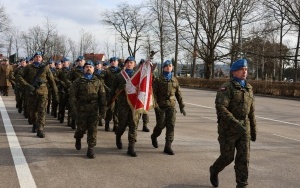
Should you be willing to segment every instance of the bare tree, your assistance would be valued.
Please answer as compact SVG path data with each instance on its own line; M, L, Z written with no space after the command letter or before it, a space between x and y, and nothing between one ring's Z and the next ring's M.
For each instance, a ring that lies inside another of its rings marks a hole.
M167 10L170 20L170 22L173 27L173 31L175 39L175 44L174 49L175 47L174 56L174 68L175 76L177 76L177 64L178 60L179 44L179 39L180 25L179 20L180 22L180 17L182 13L183 4L183 0L167 0L169 1L165 1L165 2L167 6ZM194 77L194 72L193 70L191 76Z
M10 20L5 11L5 7L2 5L0 5L0 33L5 31L10 27L9 23L10 25Z
M109 11L102 14L103 18L102 22L117 31L117 32L123 40L124 39L127 44L127 46L128 52L130 56L135 56L137 51L141 48L140 44L139 44L143 37L143 31L145 30L148 23L146 16L142 14L142 6L132 6L126 3L122 3L124 4L119 4L116 10Z
M94 37L91 33L87 32L85 32L82 28L80 35L80 40L79 45L80 49L79 51L80 55L87 53L90 53L92 50L92 48L94 44L93 44L95 40L94 41Z

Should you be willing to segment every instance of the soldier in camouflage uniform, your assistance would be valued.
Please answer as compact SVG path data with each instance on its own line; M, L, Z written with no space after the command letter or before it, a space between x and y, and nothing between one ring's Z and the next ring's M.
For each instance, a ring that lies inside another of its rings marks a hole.
M94 74L103 84L105 88L106 94L109 93L110 93L110 88L107 87L104 82L105 70L102 69L102 65L101 62L96 62L95 65L95 69ZM99 124L97 125L102 126L103 126L103 120L101 120L105 118L106 117L102 117L100 113L99 116Z
M174 155L171 145L174 139L174 130L176 119L176 109L175 105L177 100L179 104L180 112L185 116L186 114L184 108L185 106L182 99L180 88L178 81L172 74L173 67L171 61L168 60L163 63L163 73L159 77L154 79L153 86L153 94L155 101L155 103L156 125L153 130L153 134L151 136L152 144L155 148L159 148L158 147L157 137L161 135L163 129L166 127L166 131L164 152L170 155Z
M129 127L128 134L128 139L129 143L128 147L127 154L133 157L136 157L137 155L134 149L135 144L137 135L137 118L139 117L133 118L133 113L131 108L127 100L127 95L125 91L126 83L126 81L123 75L124 74L131 78L134 74L134 68L136 64L134 57L130 56L124 61L125 71L124 69L121 75L121 73L117 75L114 81L110 96L116 98L116 104L117 108L115 109L117 114L118 114L118 122L119 120L118 128L117 126L115 131L116 139L116 144L118 149L122 149L123 147L121 139L121 137L125 131L127 126ZM110 104L111 102L112 98L111 100L110 98Z
M84 56L78 56L78 58L76 60L76 66L72 69L71 70L68 74L67 79L72 83L77 79L82 77L84 73L83 72L84 68L83 67L86 61L85 60ZM77 117L72 116L71 127L73 129L77 128L76 127L76 123L75 121ZM76 114L76 113L71 111L70 113L72 114ZM76 108L71 108L74 109Z
M75 147L77 150L81 150L81 140L86 130L87 130L87 139L88 147L87 156L90 158L94 158L95 156L93 149L96 145L97 137L98 113L100 112L103 117L105 115L106 97L105 90L103 84L97 77L93 75L94 69L94 65L91 61L87 61L84 66L84 75L80 78L74 81L71 86L69 91L70 103L70 107L75 109L71 109L72 113L75 113L73 117L76 117L77 127L74 136L76 140Z
M59 82L59 78L58 80L57 76L62 70L61 71L62 67L62 64L60 60L59 60L55 62L55 70L52 71L51 69L51 71L53 75L56 85L58 86ZM56 115L58 114L57 111L59 104L59 100L57 101L53 101L52 99L52 103L51 116L52 114L54 118L55 118L59 117ZM58 119L59 121L59 118Z
M48 90L51 91L51 92L48 92L48 97L47 110L47 114L51 113L50 112L50 107L53 106L52 95L52 93L51 88L48 84ZM50 70L54 77L55 79L55 72L56 70L55 65L55 61L51 60L49 60L49 66Z
M22 88L18 82L15 82L14 91L15 89L16 105L17 109L18 107L18 112L21 113L22 113L23 109L23 104L25 92L23 88ZM15 77L19 72L23 71L24 67L26 66L26 62L25 59L21 59L20 62L19 68L18 66L14 71L14 79Z
M41 61L43 60L41 51L34 54L34 63L28 65L20 72L16 76L17 82L22 86L26 88L30 93L28 97L29 111L29 115L32 122L33 123L32 132L36 132L37 128L37 136L41 138L45 137L43 131L45 123L45 114L47 105L48 97L48 91L47 82L53 90L53 96L54 100L57 100L57 88L52 74L50 70L48 65L44 65Z
M111 89L115 78L119 74L121 70L118 66L118 60L116 57L112 57L111 59L110 57L110 67L107 68L105 73L104 78L105 85ZM118 122L117 115L115 111L115 103L112 103L107 109L105 120L105 131L110 131L109 123L112 119L114 123L113 131L114 131L118 125ZM109 98L112 96L106 96Z
M65 114L66 107L68 106L68 99L69 101L68 91L71 84L71 83L67 78L67 76L70 71L70 63L69 59L65 58L64 57L61 61L63 65L62 64L62 68L59 72L58 71L56 76L58 80L58 84L57 84L59 96L59 110L58 114L60 123L62 123L64 122ZM75 129L75 127L72 128Z
M254 99L252 87L249 83L246 82L247 72L247 63L246 59L240 59L233 63L230 70L233 76L230 81L222 85L217 93L215 101L218 121L218 132L219 136L218 138L220 146L220 155L219 157L210 168L210 181L214 187L218 187L219 183L218 178L218 173L220 172L235 159L235 168L237 188L245 188L248 184L248 171L250 148L250 138L253 143L256 139L256 122L254 112ZM237 153L235 157L235 149Z

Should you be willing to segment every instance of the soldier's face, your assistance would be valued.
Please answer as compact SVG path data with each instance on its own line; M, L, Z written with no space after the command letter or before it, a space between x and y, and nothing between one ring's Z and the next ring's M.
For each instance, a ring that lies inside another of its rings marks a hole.
M80 65L81 67L85 64L85 60L81 60L77 62L79 67Z
M232 74L235 78L236 77L241 80L245 80L247 76L248 70L248 68L247 67L243 67L237 70L232 72Z
M42 62L43 59L42 56L38 55L37 54L34 58L34 62Z
M26 65L26 61L21 61L20 66L25 67Z
M97 64L96 67L98 69L102 69L102 64Z
M125 65L125 68L128 69L133 69L135 66L135 61L127 61Z
M173 68L174 67L170 64L168 65L166 65L163 69L163 71L168 72L172 72Z
M70 63L69 61L65 61L64 63L63 61L63 67L69 67Z
M111 61L110 64L112 66L117 67L118 65L118 61Z
M93 74L94 72L94 67L90 65L85 65L84 68L84 73L87 74Z

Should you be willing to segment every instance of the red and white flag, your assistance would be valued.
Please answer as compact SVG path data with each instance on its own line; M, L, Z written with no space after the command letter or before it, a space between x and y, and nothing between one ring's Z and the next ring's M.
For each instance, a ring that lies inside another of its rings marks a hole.
M122 75L126 81L126 85L125 89L127 96L127 100L132 110L134 118L136 114L146 112L153 106L152 85L152 64L150 60L148 60L140 66L137 72L130 78L124 70L120 71Z

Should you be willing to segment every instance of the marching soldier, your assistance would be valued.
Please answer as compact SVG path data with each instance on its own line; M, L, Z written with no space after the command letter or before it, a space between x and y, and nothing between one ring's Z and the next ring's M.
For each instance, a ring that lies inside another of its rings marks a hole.
M116 57L112 57L111 59L110 57L110 67L107 68L105 73L104 78L105 85L111 89L113 85L114 80L121 70L118 66L118 60ZM107 109L105 120L105 131L110 131L110 129L109 124L112 119L114 124L113 128L113 131L116 131L115 130L118 125L118 121L117 116L115 112L115 103L112 103ZM108 96L109 99L112 96Z
M69 59L65 58L64 57L61 61L62 63L62 67L61 71L58 72L56 76L58 80L58 84L57 84L59 96L59 110L58 115L60 123L62 123L64 122L65 114L65 110L68 105L69 96L68 95L68 91L71 84L71 83L67 78L67 76L70 71L70 63ZM72 128L75 129L75 127Z
M13 68L9 63L8 59L4 59L3 62L3 63L0 67L0 86L2 90L3 96L8 96L9 89L10 85L11 87L12 85L9 79L10 76L13 72Z
M77 61L76 59L76 64L77 64L68 74L67 79L72 83L77 79L82 77L84 73L83 72L84 68L83 67L85 63L85 59L84 56L78 56ZM72 116L71 124L71 128L74 129L76 128L76 122L75 120L77 117ZM72 114L77 114L74 112L69 112ZM74 108L73 108L74 110L76 109Z
M174 155L171 145L174 139L174 130L176 119L176 107L175 109L176 99L179 104L180 112L185 116L186 114L184 108L185 106L182 99L180 88L178 81L172 74L173 66L171 61L168 60L163 63L163 73L159 77L154 79L153 86L153 94L155 101L156 126L154 127L153 132L151 136L152 144L155 148L159 148L158 147L157 137L161 135L163 129L166 127L165 145L164 152L165 153L170 155Z
M218 121L218 132L219 136L218 139L220 146L220 155L218 158L210 168L210 181L214 187L218 187L219 184L218 175L224 168L235 160L236 188L246 188L248 184L248 171L250 151L250 140L254 142L256 141L256 121L254 113L255 108L254 105L254 97L252 87L246 80L247 74L247 59L239 59L232 64L230 71L233 76L231 80L221 86L217 93L215 102Z
M125 65L125 70L124 70L119 74L115 78L111 92L111 96L113 97L109 100L111 104L114 97L115 98L116 98L116 113L118 114L118 118L119 124L115 131L116 139L116 144L118 149L122 149L123 147L121 139L121 137L125 131L127 126L129 127L128 134L128 143L129 141L128 147L127 154L133 157L136 157L137 155L134 149L135 144L137 135L137 117L135 118L133 117L133 113L131 108L127 100L127 95L125 90L126 84L126 80L130 79L134 74L134 68L136 64L134 57L130 56L125 60L124 67ZM119 94L117 96L113 96L117 94L115 93Z
M34 134L37 129L37 136L41 138L45 138L45 134L43 133L45 122L45 115L47 104L48 91L47 82L53 90L53 96L54 100L57 100L57 88L52 74L50 70L48 65L44 65L42 62L43 58L41 52L36 52L33 57L34 57L34 61L32 64L28 65L20 72L16 76L17 82L22 86L26 88L30 93L28 97L29 111L29 115L31 120L33 124L32 131Z
M88 145L87 156L90 158L95 158L95 155L93 149L96 145L97 138L98 112L104 117L105 114L106 98L105 90L102 82L93 75L94 69L94 65L92 61L87 61L84 66L84 75L80 78L74 81L71 86L69 91L70 101L70 107L76 109L72 109L72 113L74 113L74 117L76 117L77 127L74 136L76 140L75 147L77 150L81 150L81 140L83 137L86 130L87 130L87 141Z

